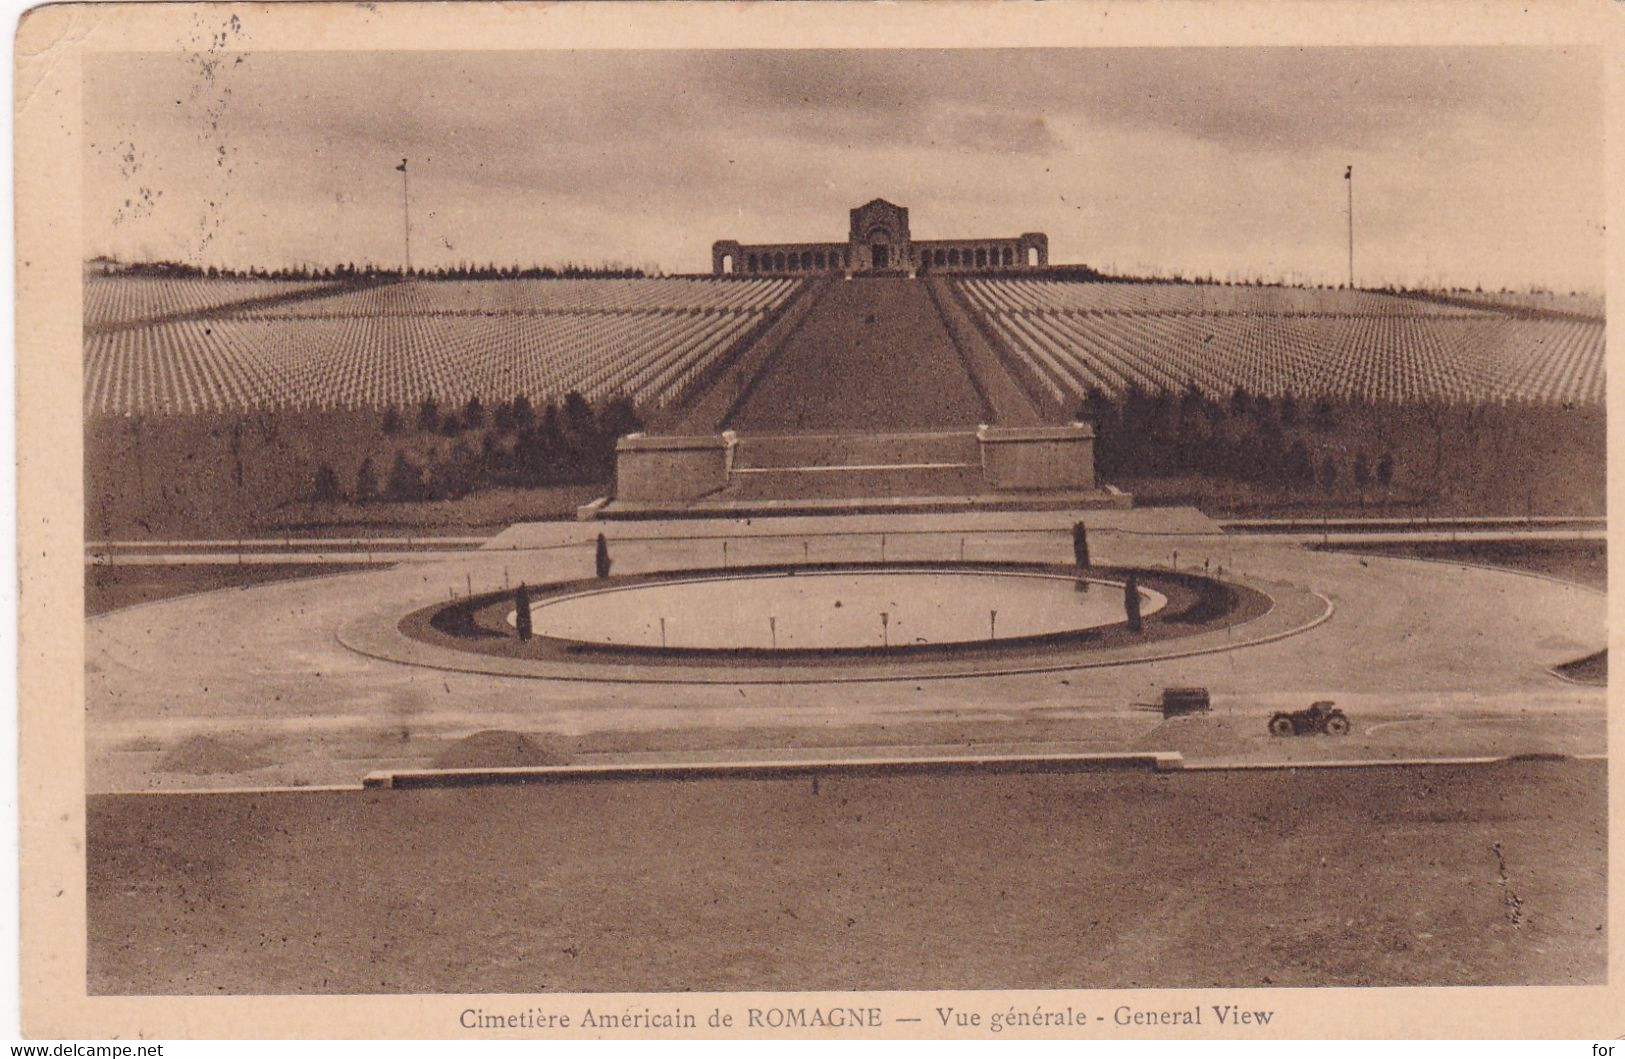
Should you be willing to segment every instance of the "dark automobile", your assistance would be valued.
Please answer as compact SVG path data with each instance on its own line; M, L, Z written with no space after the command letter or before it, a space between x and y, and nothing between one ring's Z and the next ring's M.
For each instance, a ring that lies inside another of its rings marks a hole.
M1330 701L1317 701L1305 710L1289 712L1279 712L1273 715L1269 723L1270 734L1278 736L1317 734L1347 735L1351 727L1348 717Z

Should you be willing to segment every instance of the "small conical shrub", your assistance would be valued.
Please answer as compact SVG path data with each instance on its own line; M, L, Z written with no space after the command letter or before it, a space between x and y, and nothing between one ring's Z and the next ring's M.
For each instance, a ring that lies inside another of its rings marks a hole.
M516 623L516 628L518 636L521 641L528 641L532 636L533 632L530 602L530 596L527 587L522 581L515 591Z

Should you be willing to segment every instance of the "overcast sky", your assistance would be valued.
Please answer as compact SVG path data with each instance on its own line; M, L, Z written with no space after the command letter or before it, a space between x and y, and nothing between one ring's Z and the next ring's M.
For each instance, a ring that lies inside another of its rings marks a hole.
M414 264L624 262L679 271L708 270L711 241L845 240L848 208L879 196L909 207L917 239L1049 233L1052 261L1134 271L1337 282L1346 275L1345 165L1355 166L1356 277L1363 285L1391 282L1602 289L1602 66L1597 53L1567 49L1103 49L1079 50L173 54L92 57L86 65L86 253L236 265L402 260L401 157L410 158Z

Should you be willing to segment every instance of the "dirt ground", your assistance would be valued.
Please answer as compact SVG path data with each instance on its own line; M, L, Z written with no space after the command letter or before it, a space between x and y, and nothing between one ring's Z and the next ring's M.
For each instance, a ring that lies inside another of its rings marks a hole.
M233 587L245 588L255 585L368 569L366 564L303 564L297 563L248 565L227 563L223 564L87 566L85 578L85 614L90 617L132 605Z
M1573 541L1480 542L1458 541L1454 542L1387 542L1364 545L1337 545L1334 550L1343 552L1456 561L1523 571L1557 578L1600 591L1607 590L1607 550L1605 541Z
M1605 979L1606 765L1600 761L1522 761L1499 765L1184 773L858 778L615 782L450 790L92 797L88 823L89 990L94 994L916 989L1598 983Z

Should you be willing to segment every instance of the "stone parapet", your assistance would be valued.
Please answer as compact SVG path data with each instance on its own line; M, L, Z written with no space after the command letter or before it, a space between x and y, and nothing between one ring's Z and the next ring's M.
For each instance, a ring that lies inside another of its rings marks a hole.
M616 446L616 498L634 502L692 500L719 491L728 485L735 439L732 431L718 435L690 436L653 436L640 433L621 437Z
M1090 424L1074 422L1064 426L980 426L977 431L981 453L984 487L994 491L1091 490L1096 488L1094 460L1094 430Z
M863 510L999 509L1014 506L1035 510L1063 507L1082 510L1130 509L1133 497L1097 482L1093 462L1094 429L1089 424L1077 422L1062 426L981 426L975 430L882 434L690 435L682 436L633 434L618 443L615 498L580 508L578 518L666 517L701 511L770 514L848 513Z

